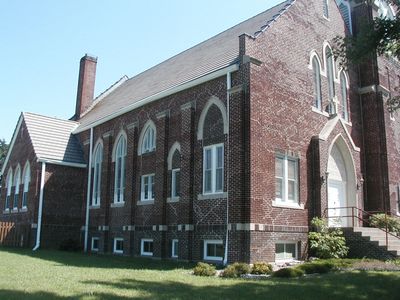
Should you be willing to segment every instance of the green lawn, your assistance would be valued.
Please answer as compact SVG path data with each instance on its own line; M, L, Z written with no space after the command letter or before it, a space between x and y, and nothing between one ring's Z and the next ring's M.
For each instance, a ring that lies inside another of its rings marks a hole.
M74 253L42 250L34 253L29 250L13 250L0 248L0 299L208 299L349 299L400 299L400 272L345 272L314 276L309 276L299 279L285 279L249 280L196 277L190 274L192 265L187 264L126 257L102 256L91 256Z

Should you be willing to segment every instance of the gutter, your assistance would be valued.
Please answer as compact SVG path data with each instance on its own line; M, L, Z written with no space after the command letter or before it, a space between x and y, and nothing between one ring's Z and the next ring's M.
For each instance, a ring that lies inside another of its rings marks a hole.
M74 134L80 133L104 123L128 112L152 102L176 93L190 88L214 79L225 75L229 72L237 71L239 68L237 64L234 64L218 70L212 73L197 78L192 80L175 86L150 96L142 99L123 108L118 111L113 113L98 120L82 127L79 127L72 132Z
M93 128L94 127L90 128L90 136L89 157L88 177L86 207L85 225L84 246L84 252L88 252L88 237L89 217L90 196L91 183L92 167L92 163L93 133Z
M85 168L88 166L85 164L78 163L66 162L57 160L42 158L38 158L37 162L38 161L39 162L51 164L64 166L80 168Z
M42 162L41 178L40 185L39 205L38 212L37 231L36 238L36 244L32 250L35 251L40 247L41 228L42 222L43 201L44 189L45 172L46 168L46 163L44 162Z

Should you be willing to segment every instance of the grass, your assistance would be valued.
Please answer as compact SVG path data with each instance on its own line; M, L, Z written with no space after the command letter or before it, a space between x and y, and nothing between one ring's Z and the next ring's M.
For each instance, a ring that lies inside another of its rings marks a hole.
M34 253L29 250L15 250L0 248L0 299L138 299L283 299L399 299L400 287L400 272L369 272L360 271L333 273L322 275L314 275L297 279L271 279L255 281L239 279L210 278L198 277L190 275L193 265L182 263L126 257L104 256L92 256L75 253L42 250Z

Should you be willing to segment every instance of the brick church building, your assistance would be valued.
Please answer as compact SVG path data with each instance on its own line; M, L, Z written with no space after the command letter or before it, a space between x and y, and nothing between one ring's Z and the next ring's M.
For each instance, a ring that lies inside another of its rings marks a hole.
M400 83L400 62L394 58L373 56L360 66L342 69L332 55L332 40L337 36L356 34L360 24L378 15L394 16L392 9L380 0L368 5L362 1L330 0L288 0L213 37L131 78L123 77L95 99L94 89L97 58L87 55L81 58L75 115L68 121L27 113L21 113L2 171L3 181L0 199L1 211L0 220L10 235L2 235L2 245L57 248L64 243L74 241L87 251L194 261L231 262L275 261L304 258L307 254L307 235L311 218L327 214L331 226L352 227L362 225L351 215L355 211L385 211L393 215L399 214L400 154L400 114L387 111L386 103Z

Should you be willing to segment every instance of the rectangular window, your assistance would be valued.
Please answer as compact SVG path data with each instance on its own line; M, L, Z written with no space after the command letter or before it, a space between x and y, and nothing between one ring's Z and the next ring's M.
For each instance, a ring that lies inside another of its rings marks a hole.
M275 174L276 190L275 197L277 202L292 204L298 204L298 159L290 158L286 156L277 156L275 159Z
M28 192L24 192L22 198L22 208L26 208L27 206L27 200Z
M154 200L154 181L155 175L153 174L149 174L147 175L143 175L141 178L141 201L145 201Z
M180 195L180 169L173 169L171 175L171 198L178 198Z
M224 256L224 251L223 244L222 240L205 240L204 242L204 246L203 259L206 260L222 261Z
M123 238L114 238L114 247L113 252L116 254L123 254L124 242Z
M99 238L97 237L92 237L91 244L91 251L96 252L99 250Z
M293 260L297 259L297 243L289 242L281 242L275 244L275 259L276 261Z
M224 148L223 144L219 144L215 145L204 147L203 160L203 194L207 194L222 193L224 186Z
M141 239L141 255L144 256L153 256L153 239Z
M18 209L19 195L20 194L15 194L14 197L13 205L13 209L16 210Z
M172 242L171 257L174 258L178 258L178 239L173 239Z

